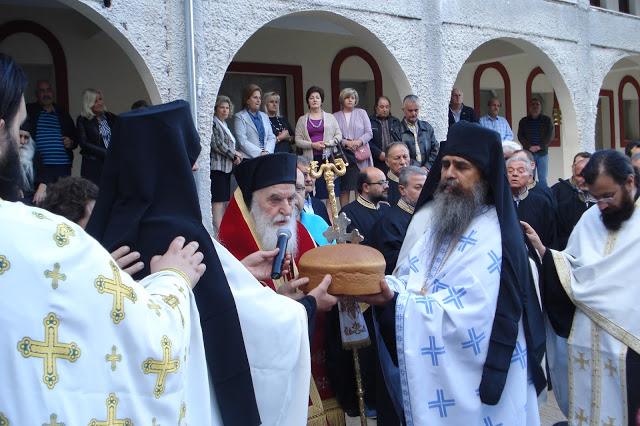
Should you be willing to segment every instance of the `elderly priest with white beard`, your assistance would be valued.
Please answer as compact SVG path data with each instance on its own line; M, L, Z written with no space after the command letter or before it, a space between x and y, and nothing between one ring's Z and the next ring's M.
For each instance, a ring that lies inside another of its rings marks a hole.
M506 176L500 136L496 132L468 122L459 122L450 127L448 136L426 182L400 254L395 276L388 276L381 295L361 297L362 301L376 304L380 357L388 387L399 411L408 425L540 425L537 396L547 383L541 366L545 343L542 317L529 267L527 246L515 212Z

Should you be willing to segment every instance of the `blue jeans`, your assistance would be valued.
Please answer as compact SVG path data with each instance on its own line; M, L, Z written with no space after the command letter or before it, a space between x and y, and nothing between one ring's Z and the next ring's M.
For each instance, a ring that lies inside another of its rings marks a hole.
M533 153L534 159L536 164L537 178L539 182L547 186L548 163L549 159L548 158L548 154L540 155L536 152L537 153Z

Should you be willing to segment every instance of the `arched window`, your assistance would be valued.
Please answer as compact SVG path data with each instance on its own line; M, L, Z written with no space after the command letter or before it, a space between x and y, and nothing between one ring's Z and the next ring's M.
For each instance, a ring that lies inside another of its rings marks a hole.
M533 97L533 83L535 78L540 75L544 75L544 71L539 67L538 67L531 71L526 83L526 110L529 111L529 105ZM561 144L561 138L560 125L555 125L555 130L549 146L552 147L559 147ZM552 89L553 102L552 100L553 106L550 115L553 121L553 110L559 109L559 104L555 92L556 91ZM544 94L541 93L542 97L545 98ZM544 103L543 106L544 109Z
M596 121L596 150L609 148L614 149L616 144L615 141L614 106L614 92L610 90L601 89L599 93L598 110Z
M383 95L382 81L382 77L380 69L376 61L373 56L363 49L358 47L350 47L342 50L337 54L333 61L331 68L331 85L332 105L333 111L340 111L339 94L341 90L340 85L340 68L346 59L353 56L357 56L361 58L370 66L373 73L374 93L376 98Z
M482 91L487 89L491 90L497 87L481 87L481 82L482 74L488 69L495 69L500 75L502 77L504 93L504 98L501 111L505 116L510 126L512 127L511 104L511 90L509 74L504 66L499 62L492 62L478 66L474 74L473 83L473 87L474 103L475 109L479 116L483 116L482 103L485 103L483 98Z
M69 108L68 85L68 78L66 58L62 46L54 34L44 27L34 22L25 20L16 20L0 25L0 43L11 35L19 33L29 33L41 39L48 47L52 55L55 75L56 103L67 109Z
M620 140L620 146L625 147L631 140L640 140L640 129L638 128L640 124L640 109L639 105L640 93L640 85L636 79L630 75L626 75L620 82L618 90L618 106L619 118ZM625 91L626 85L633 86Z

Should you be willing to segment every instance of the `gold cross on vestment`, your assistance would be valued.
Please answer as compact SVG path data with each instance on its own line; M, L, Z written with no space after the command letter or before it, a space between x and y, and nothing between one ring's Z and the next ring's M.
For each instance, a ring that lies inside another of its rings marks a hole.
M35 217L39 219L50 220L52 220L48 218L48 217L41 213L34 211L32 213Z
M55 414L51 414L50 417L50 424L44 424L41 426L65 426L65 424L63 423L57 423L57 415Z
M10 263L4 255L0 255L0 275L1 275L6 271L10 269Z
M111 370L114 371L116 370L116 362L121 362L122 358L122 356L116 354L116 350L117 350L115 345L113 345L111 355L107 354L105 358L107 362L111 362Z
M0 426L7 426L9 425L9 421L5 418L3 414L0 411Z
M118 399L116 398L114 393L111 393L106 401L107 411L107 421L99 421L94 418L89 424L89 426L133 426L133 422L129 418L122 420L117 420L116 412L118 403Z
M579 352L578 350L578 352L580 356L579 358L574 356L573 355L574 363L580 363L580 370L582 370L586 371L585 367L584 369L585 364L590 366L590 360L586 359L584 359L584 352Z
M588 417L586 416L584 416L584 409L580 408L579 407L580 412L579 415L576 411L575 413L575 417L579 422L578 426L582 426L583 424L588 422Z
M177 308L181 316L181 318L183 329L185 325L185 323L184 317L181 311L181 308L179 307L180 301L176 296L172 295L167 295L169 296L164 296L162 300L169 306L174 309Z
M75 231L70 226L65 223L57 224L57 230L53 237L53 238L59 248L69 244L69 236L75 236Z
M124 299L125 297L129 299L134 303L136 302L137 298L136 294L132 288L123 284L122 283L118 267L116 265L113 261L110 261L110 266L114 276L113 280L101 275L95 280L94 284L100 293L108 293L114 295L113 303L113 307L111 311L111 317L116 324L120 322L125 317L124 306Z
M614 367L611 359L612 358L608 358L608 363L605 363L604 368L608 370L609 370L609 375L610 377L614 377L614 373L618 374L617 373L617 367Z
M51 271L47 270L44 273L44 274L46 278L51 278L53 279L52 283L52 287L53 289L57 289L58 285L58 280L65 281L66 279L66 275L64 274L59 273L60 269L60 265L59 263L55 263L53 269L55 270Z
M45 328L45 338L43 342L33 340L28 337L24 337L18 344L17 348L25 358L32 357L42 358L44 361L44 369L43 382L47 385L49 389L52 389L58 381L56 362L58 358L68 360L72 362L79 358L81 353L79 347L74 343L66 344L58 342L58 327L60 322L54 313L50 313L43 321Z
M161 315L160 311L161 307L153 302L154 301L149 301L149 303L147 305L149 309L151 309L155 310L157 316L161 316Z
M161 362L150 357L142 363L142 368L145 374L153 373L158 374L154 391L156 398L159 398L165 389L165 383L168 373L176 373L178 370L180 365L179 356L172 360L171 359L171 342L165 334L162 340L163 358Z
M614 424L615 418L612 418L608 416L606 417L610 420L609 421L608 423L604 423L604 421L602 421L602 426L615 426Z

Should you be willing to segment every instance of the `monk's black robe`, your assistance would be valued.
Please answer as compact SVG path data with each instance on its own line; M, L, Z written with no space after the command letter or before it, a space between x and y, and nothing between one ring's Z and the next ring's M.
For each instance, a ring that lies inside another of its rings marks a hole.
M570 180L565 180L559 179L559 182L551 187L557 203L557 245L559 250L564 250L567 244L569 237L575 226L586 210L594 204L586 203L585 194L572 184Z
M399 178L389 170L386 175L389 185L387 192L387 201L391 206L395 206L398 201L400 200L401 196L398 186L399 184Z
M396 265L399 253L407 231L414 209L403 201L399 200L396 204L385 213L374 225L371 232L371 238L368 245L378 250L384 255L386 263L385 274L391 275Z
M556 213L552 204L548 198L532 191L528 191L520 196L520 201L515 201L518 219L529 223L540 237L543 244L548 247L556 248Z
M360 233L364 238L364 243L368 245L368 242L371 236L371 230L376 221L390 208L388 205L380 203L377 206L364 198L359 194L356 200L343 207L340 213L344 212L351 221L350 225L347 228L347 232L351 232L354 229L358 229Z

